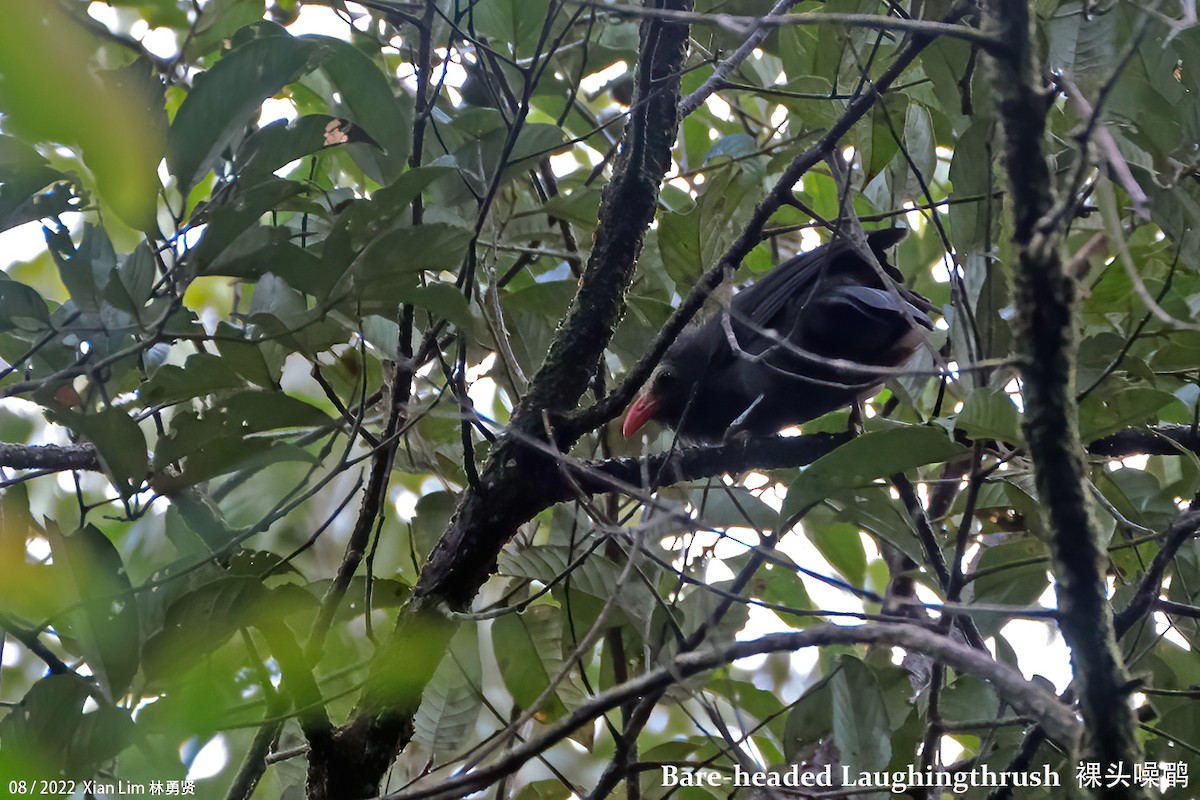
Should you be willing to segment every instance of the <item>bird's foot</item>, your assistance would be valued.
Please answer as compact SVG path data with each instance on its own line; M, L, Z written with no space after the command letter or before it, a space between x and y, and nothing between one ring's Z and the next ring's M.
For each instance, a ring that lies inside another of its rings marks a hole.
M856 400L850 406L848 429L849 434L854 438L863 434L864 430L862 405L860 401Z
M745 444L752 436L751 432L747 429L746 424L752 413L763 401L765 396L760 394L730 425L722 438L722 443L727 443Z
M745 428L735 426L731 426L726 432L722 438L721 445L730 445L738 447L744 447L753 437L753 433Z

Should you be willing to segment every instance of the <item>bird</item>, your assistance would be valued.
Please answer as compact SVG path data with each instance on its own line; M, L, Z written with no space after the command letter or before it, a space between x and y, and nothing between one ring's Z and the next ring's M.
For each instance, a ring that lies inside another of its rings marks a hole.
M934 308L928 299L904 285L899 271L887 262L885 252L907 233L900 227L868 232L867 241L879 264L871 264L849 240L841 238L795 256L735 294L726 309L680 333L627 410L621 431L627 439L652 420L675 430L684 443L719 443L741 433L750 436L770 435L851 404L876 392L893 369L907 362L934 327L929 314Z

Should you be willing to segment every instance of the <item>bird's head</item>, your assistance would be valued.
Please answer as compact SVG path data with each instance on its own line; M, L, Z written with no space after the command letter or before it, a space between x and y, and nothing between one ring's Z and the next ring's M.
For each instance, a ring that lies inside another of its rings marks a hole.
M714 343L728 349L723 333L718 330L719 338L704 334L704 326L693 326L684 329L668 349L628 409L622 427L623 436L629 438L651 420L677 430L686 413L689 419L694 419L695 415L690 407L702 392L701 384L709 374L714 356Z
M628 408L622 427L622 433L628 439L648 422L653 420L666 424L673 424L677 422L689 397L689 388L695 381L688 382L681 373L680 365L673 360L664 360L652 373L648 381Z
M675 404L676 398L682 391L682 381L679 380L678 367L670 362L664 362L654 369L641 392L638 392L625 415L625 421L619 429L627 440L651 420L659 420L666 421L664 413Z

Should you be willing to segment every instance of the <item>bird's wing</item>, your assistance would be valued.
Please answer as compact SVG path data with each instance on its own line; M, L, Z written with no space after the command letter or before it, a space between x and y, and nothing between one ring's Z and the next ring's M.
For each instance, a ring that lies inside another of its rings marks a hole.
M772 327L772 321L779 312L799 298L802 304L819 283L821 276L832 259L848 246L843 242L835 241L809 252L800 254L786 261L753 284L736 294L730 305L736 319L760 328Z
M848 241L839 239L806 253L797 255L736 295L731 304L734 316L741 324L735 327L740 341L748 341L745 337L753 337L755 330L778 327L778 316L782 313L789 317L794 316L797 309L804 306L826 277L827 273L837 261L848 254L856 257L842 262L842 267L852 273L840 277L846 282L879 285L879 279L873 267L858 257ZM903 276L885 260L884 251L899 241L906 233L905 229L893 228L867 233L868 242L889 276L900 285Z
M904 303L899 303L889 292L859 285L839 286L833 294L842 305L855 307L859 313L870 314L894 314L898 316L910 315L916 323L930 330L934 329L933 324L924 309L915 304L909 296L910 292L900 292Z

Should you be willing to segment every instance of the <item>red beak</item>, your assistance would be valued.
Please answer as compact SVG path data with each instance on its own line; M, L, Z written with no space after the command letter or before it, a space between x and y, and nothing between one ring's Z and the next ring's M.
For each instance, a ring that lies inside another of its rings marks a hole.
M659 402L647 392L637 396L628 410L622 426L622 433L625 438L629 438L654 417L659 408Z

